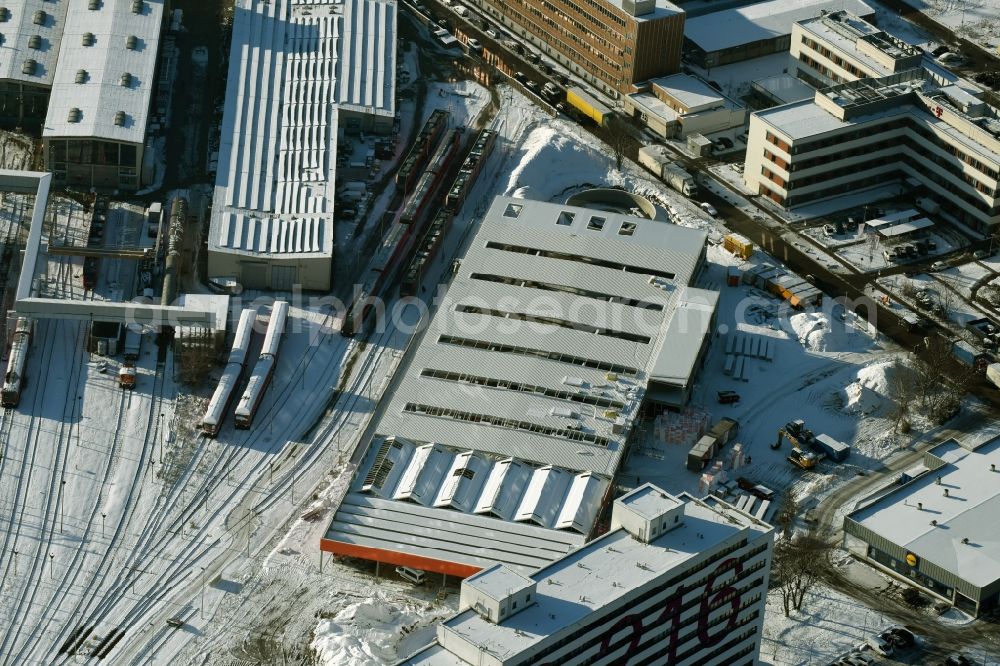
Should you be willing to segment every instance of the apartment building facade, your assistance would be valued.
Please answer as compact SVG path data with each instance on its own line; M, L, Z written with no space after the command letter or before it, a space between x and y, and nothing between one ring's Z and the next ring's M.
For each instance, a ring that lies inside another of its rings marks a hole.
M1000 111L981 100L982 92L967 83L922 67L883 77L857 80L818 90L814 98L751 114L744 180L750 189L789 209L896 181L909 191L931 197L941 205L941 215L985 233L1000 223L1000 199L998 193L1000 170Z
M400 664L407 666L573 666L589 664L750 666L758 661L773 543L773 528L714 498L697 499L688 495L672 496L648 483L615 501L610 532L527 576L499 564L463 581L459 613L438 626L436 642Z
M521 38L529 40L551 58L569 69L612 98L635 91L633 84L679 71L684 29L685 12L667 0L473 0L475 4L487 15Z

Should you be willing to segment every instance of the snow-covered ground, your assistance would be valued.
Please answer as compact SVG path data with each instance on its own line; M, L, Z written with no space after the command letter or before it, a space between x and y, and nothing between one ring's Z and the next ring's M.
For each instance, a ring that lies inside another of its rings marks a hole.
M1000 0L903 0L909 5L920 11L937 22L951 29L955 34L979 45L986 50L995 53L1000 45Z

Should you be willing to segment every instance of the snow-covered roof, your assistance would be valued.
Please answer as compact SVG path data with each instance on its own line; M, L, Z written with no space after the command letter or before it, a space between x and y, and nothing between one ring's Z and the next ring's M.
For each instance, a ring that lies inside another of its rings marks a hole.
M0 25L0 33L3 37L0 53L0 80L12 80L40 86L51 86L56 66L69 0L14 0L4 4L7 19ZM35 61L34 67L26 66L28 60Z
M874 76L885 76L891 74L901 66L910 67L919 63L922 58L922 51L877 28L870 23L847 11L839 11L821 16L816 16L800 21L799 25L803 31L811 34L813 38L821 40L869 68ZM874 57L879 53L883 57Z
M70 0L43 133L44 137L89 137L136 144L144 143L151 100L155 89L155 75L164 5L162 0L102 0L96 9L90 9L90 0Z
M972 584L981 588L1000 580L1000 490L1000 440L996 440L970 452L952 441L933 450L934 454L946 462L944 466L920 476L879 500L851 514L849 519L871 530L878 535Z
M684 109L685 113L696 112L724 105L725 100L721 94L696 77L683 73L649 80L651 84L678 102Z
M633 418L650 374L668 374L681 381L678 363L693 365L705 331L703 318L685 314L697 303L714 305L717 294L687 287L703 260L706 232L620 214L514 198L496 197L449 288L447 298L425 330L399 384L391 394L375 432L421 442L433 442L575 470L614 475L628 434L614 422ZM673 367L669 373L654 368Z
M334 239L333 216L338 122L341 110L384 116L394 116L396 4L393 0L239 0L234 23L209 244L211 250L257 256L319 258L332 257Z
M777 75L754 81L752 85L765 91L778 101L784 103L791 103L803 100L813 100L816 91L796 77L785 73Z
M623 0L605 0L608 4L617 8L632 16L635 21L639 23L654 20L658 20L670 16L681 14L683 11L680 7L669 0L654 0L652 11L636 16L631 11L625 9Z
M845 10L859 16L869 16L874 14L874 9L860 0L770 0L754 4L690 18L685 22L684 37L705 52L713 52L791 34L793 24L799 21L818 16L824 11Z
M488 620L472 609L464 610L442 623L438 630L439 636L454 637L463 648L473 648L462 654L475 654L477 646L501 661L525 654L545 641L582 624L590 616L609 606L616 606L671 577L674 572L682 572L689 561L744 532L752 542L771 531L770 526L753 520L718 500L703 501L682 493L678 498L682 503L684 515L679 526L646 543L623 528L616 529L532 573L529 577L536 582L533 604L498 622ZM468 663L436 643L401 663L411 666L441 666ZM495 575L501 575L504 570L496 570Z

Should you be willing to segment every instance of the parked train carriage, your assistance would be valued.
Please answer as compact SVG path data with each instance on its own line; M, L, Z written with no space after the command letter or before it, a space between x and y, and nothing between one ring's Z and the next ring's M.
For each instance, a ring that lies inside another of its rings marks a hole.
M256 320L256 309L248 308L242 311L234 337L234 343L222 375L209 403L200 425L202 432L211 437L216 436L221 428L226 414L236 393L237 385L245 367Z
M139 358L143 337L143 333L139 330L128 327L126 330L123 355L126 362L134 362Z
M280 344L285 328L286 321L289 308L289 303L285 301L275 301L272 307L272 310L261 351L261 355L277 355Z
M442 245L453 218L450 212L443 210L435 217L417 248L416 252L404 272L400 287L400 295L405 296L411 296L416 294L425 272Z
M5 407L16 407L19 402L22 388L24 384L23 378L26 367L27 357L29 352L32 332L32 320L21 316L17 321L12 341L8 363L0 396L0 403Z
M261 355L258 359L246 388L235 411L234 424L237 429L249 429L272 377L277 359L271 355Z
M277 356L284 331L289 307L288 301L274 301L270 319L261 351L245 390L235 411L234 420L235 427L239 429L249 429L273 375L276 366Z
M449 112L438 108L432 113L419 133L396 173L396 184L406 190L411 188L423 171L427 156L432 153L446 126Z
M460 130L450 130L446 136L425 172L418 181L413 193L404 207L400 220L405 224L417 224L422 221L424 213L434 200L441 182L449 169L459 146Z

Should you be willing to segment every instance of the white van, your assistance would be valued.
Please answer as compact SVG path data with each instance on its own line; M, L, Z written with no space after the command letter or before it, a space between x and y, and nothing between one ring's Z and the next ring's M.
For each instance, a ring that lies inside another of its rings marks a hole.
M396 573L402 578L416 585L420 585L424 583L426 579L426 575L424 571L404 566L399 566L395 568Z

